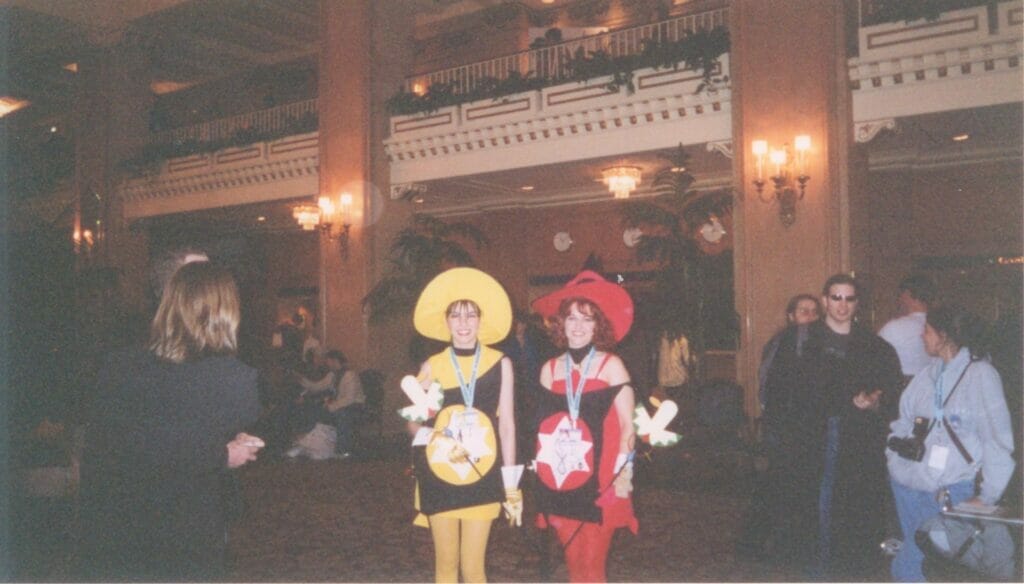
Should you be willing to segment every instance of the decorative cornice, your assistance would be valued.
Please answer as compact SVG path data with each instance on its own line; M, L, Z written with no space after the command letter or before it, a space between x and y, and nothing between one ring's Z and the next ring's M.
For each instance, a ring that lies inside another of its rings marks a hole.
M131 201L191 194L206 191L213 191L258 185L318 175L318 155L312 155L277 161L268 161L239 168L224 170L214 170L205 173L177 178L162 175L147 179L134 180L122 186L117 193L124 201Z
M707 143L706 148L707 152L717 152L731 160L734 155L732 147L732 140L725 140L721 141L712 141Z
M882 129L895 131L897 127L896 120L891 117L886 119L874 120L863 122L857 122L854 129L855 139L856 143L867 143L873 140Z

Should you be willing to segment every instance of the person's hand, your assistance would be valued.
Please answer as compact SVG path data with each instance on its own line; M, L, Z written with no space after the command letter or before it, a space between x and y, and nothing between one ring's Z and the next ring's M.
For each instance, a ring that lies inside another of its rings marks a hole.
M633 475L633 466L631 463L627 463L613 481L613 486L616 497L623 498L627 498L633 489L632 481Z
M265 446L263 441L257 437L242 432L236 435L235 439L227 444L228 454L228 468L237 468L251 461L256 460L258 451Z
M854 406L861 410L877 410L880 404L880 400L882 393L882 389L877 389L870 392L866 391L862 391L853 398L853 402Z
M522 525L523 499L522 491L519 489L505 489L506 500L502 505L508 519L510 527L519 527Z

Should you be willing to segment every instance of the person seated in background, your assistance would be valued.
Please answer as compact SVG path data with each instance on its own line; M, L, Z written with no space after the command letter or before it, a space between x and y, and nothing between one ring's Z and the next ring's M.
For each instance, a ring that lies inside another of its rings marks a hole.
M286 455L293 458L303 454L316 459L327 458L346 458L352 455L354 430L364 409L365 397L358 374L349 368L347 358L340 350L330 350L317 364L316 371L322 371L323 375L313 379L300 375L299 382L302 389L292 409L293 427L305 428ZM329 429L333 429L334 437L330 436Z
M351 455L354 445L354 430L363 412L366 399L359 375L349 367L347 359L340 350L331 350L324 356L332 389L331 395L324 402L326 418L332 422L336 430L335 455L340 458L346 458Z

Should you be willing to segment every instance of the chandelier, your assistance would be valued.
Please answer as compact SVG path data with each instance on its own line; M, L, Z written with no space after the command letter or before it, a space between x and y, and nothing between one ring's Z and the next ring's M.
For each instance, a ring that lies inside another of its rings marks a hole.
M616 199L624 199L630 196L631 191L635 190L636 186L641 183L641 173L639 168L626 166L607 168L602 171L602 179Z
M293 207L293 217L298 223L304 231L312 231L319 225L321 213L320 207L316 205L311 205L306 204Z

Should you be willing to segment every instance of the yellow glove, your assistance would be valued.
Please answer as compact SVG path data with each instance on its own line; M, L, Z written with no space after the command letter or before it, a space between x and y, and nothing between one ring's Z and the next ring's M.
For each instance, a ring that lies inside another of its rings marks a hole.
M627 463L612 483L617 497L622 498L627 498L633 489L632 481L633 473L633 467L631 463Z
M519 489L506 489L506 500L502 505L509 521L509 525L513 527L518 527L522 525L523 501L522 491Z

